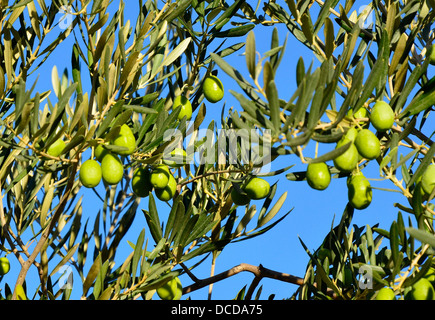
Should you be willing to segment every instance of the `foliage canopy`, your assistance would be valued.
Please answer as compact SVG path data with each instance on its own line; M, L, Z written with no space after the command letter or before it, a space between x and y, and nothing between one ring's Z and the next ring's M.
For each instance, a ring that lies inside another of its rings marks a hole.
M422 189L422 178L430 184L434 177L424 176L434 161L433 114L435 78L430 77L433 30L435 1L372 1L358 9L354 0L289 0L281 5L271 0L255 7L242 0L185 0L160 3L151 0L135 2L137 16L135 21L125 20L126 3L106 0L86 1L0 0L0 185L0 250L9 257L16 256L21 266L16 283L3 285L2 298L71 299L71 288L57 288L58 270L69 263L81 277L83 299L152 299L157 288L183 273L188 273L194 284L182 290L187 293L214 280L202 282L194 277L195 267L211 254L214 262L226 246L264 234L291 213L281 211L288 194L276 195L277 185L273 184L265 197L239 206L230 197L234 189L240 192L252 177L284 176L291 181L306 181L306 171L290 172L294 163L311 164L327 163L332 179L350 179L363 172L369 162L377 162L379 169L379 178L390 182L391 187L384 192L401 192L404 202L394 204L399 211L389 230L367 225L350 227L356 209L348 202L338 224L329 231L320 247L312 253L301 239L309 257L306 272L301 278L282 276L280 280L299 284L293 299L374 299L379 288L390 287L398 297L403 297L431 267L435 244L433 190L428 193ZM168 181L174 178L175 194L169 196L167 220L161 221L156 190L139 195L130 188L134 172L140 167L145 177L162 162L167 150L179 142L178 136L201 161L183 160L182 164L171 168ZM296 89L286 100L278 89L276 75L287 47L274 25L285 25L291 36L313 52L319 63L307 66L301 56L295 72ZM87 189L79 179L80 168L87 159L98 158L96 150L117 158L122 165L122 181L110 184L104 179L95 188ZM336 160L355 148L353 131L371 129L382 150L371 159L360 157L347 171L335 166ZM51 87L42 92L34 90L41 80L30 83L30 76L46 64L49 58L68 38L73 44L64 55L71 58L71 74L52 68ZM211 105L204 93L204 80L224 72L233 82L223 89L238 101L241 108L225 111L223 100ZM144 215L150 233L140 232L126 260L115 269L116 254L137 213ZM394 113L394 123L381 130L375 130L369 113L378 101L384 101ZM82 205L91 191L102 203L91 220L82 221ZM256 28L270 28L270 50L259 54L256 45ZM276 171L259 172L260 167L285 156L291 157L293 164ZM232 142L222 149L210 139L197 137L195 133L202 125L217 137ZM26 292L26 277L30 268L37 268L40 281L37 292ZM192 119L178 116L182 107L172 107L180 95L189 99L193 113ZM131 130L134 150L112 142L126 126ZM225 58L236 53L244 53L248 74L243 74ZM204 125L207 107L222 108L221 118ZM246 155L243 143L246 134L259 143L258 148ZM247 291L243 287L237 298L251 299L257 283L253 283ZM277 277L272 271L244 268L259 276ZM235 140L221 134L223 130L240 134ZM142 198L147 198L148 209L138 210ZM316 154L309 154L307 145L315 145ZM318 155L318 146L327 148L327 152ZM364 283L366 273L373 281ZM233 151L238 157L231 162Z

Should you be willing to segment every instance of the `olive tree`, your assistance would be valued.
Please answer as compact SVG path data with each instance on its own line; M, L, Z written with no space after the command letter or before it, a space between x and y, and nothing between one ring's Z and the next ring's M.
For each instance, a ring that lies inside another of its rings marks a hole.
M354 0L259 2L255 8L244 1L208 1L186 0L161 3L152 0L135 2L135 20L126 19L128 3L107 0L91 1L1 1L0 100L1 129L0 160L0 251L10 259L17 259L21 267L14 283L4 283L3 299L71 299L71 288L57 285L61 268L70 264L82 281L82 299L152 299L157 289L184 273L193 281L183 285L183 295L243 271L256 275L248 290L240 290L237 299L252 299L261 278L268 277L298 285L291 299L373 299L382 287L391 287L397 297L406 297L414 284L431 270L434 241L433 215L434 179L431 117L434 81L428 76L432 50L433 1L373 1L358 9ZM327 189L329 178L347 180L350 198L338 224L331 229L315 252L301 242L307 253L306 275L297 275L244 264L205 279L195 277L195 268L211 256L213 265L226 246L264 234L290 214L282 211L288 193L277 194L277 184L264 183L265 176L284 176L295 184L305 180L315 188ZM354 211L370 209L372 186L364 174L368 163L377 162L380 176L368 178L388 180L391 187L383 191L402 193L404 203L390 203L400 210L388 231L375 226L351 226ZM283 24L292 36L311 51L319 64L306 66L304 57L299 58L294 78L296 89L288 100L279 95L276 75L288 42L281 38L275 26ZM51 66L51 81L28 81L60 49L70 60L71 75ZM149 185L150 177L161 163L170 166L166 174L176 182L164 198L160 189ZM260 27L270 28L270 51L257 53L256 30ZM93 159L102 172L103 181L97 176L95 185L82 177L86 160ZM135 243L124 239L137 214L144 215L148 227L135 235ZM227 58L234 53L244 53L247 75L229 63ZM226 110L219 100L220 93L231 94L242 108ZM91 195L99 200L91 217L83 221L83 205ZM279 170L261 170L286 155L294 162ZM29 272L36 272L40 280L36 292L28 292L26 282ZM115 142L126 130L133 135L133 151ZM221 119L204 124L207 108L222 108ZM215 87L207 82L220 73L228 75L232 82ZM131 251L125 261L119 261L117 250L128 241ZM291 167L298 162L318 169L292 172ZM120 181L108 180L120 166ZM186 151L181 156L170 153L180 146ZM108 154L117 159L115 164L104 161ZM378 126L387 122L389 112L393 122L385 128ZM160 202L166 203L167 215L162 215ZM381 104L385 108L377 113L374 106ZM197 134L201 128L207 133L203 138ZM321 188L318 184L319 172L323 173ZM195 117L184 107L190 104ZM344 169L340 159L350 166Z

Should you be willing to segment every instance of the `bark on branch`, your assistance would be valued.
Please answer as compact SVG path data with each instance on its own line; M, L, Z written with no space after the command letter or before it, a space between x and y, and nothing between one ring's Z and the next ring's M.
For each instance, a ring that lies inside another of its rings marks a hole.
M207 286L213 283L217 282L235 275L241 272L247 271L252 273L255 277L253 282L247 292L245 299L249 300L252 296L252 294L256 286L262 278L268 278L275 279L281 281L291 283L300 286L304 284L304 279L299 277L284 273L276 271L263 267L262 265L256 266L244 263L242 263L228 270L211 277L203 279L199 279L192 275L190 271L186 272L191 278L195 282L191 285L183 288L183 294L189 293ZM333 291L329 294L333 295ZM183 267L187 271L185 267Z

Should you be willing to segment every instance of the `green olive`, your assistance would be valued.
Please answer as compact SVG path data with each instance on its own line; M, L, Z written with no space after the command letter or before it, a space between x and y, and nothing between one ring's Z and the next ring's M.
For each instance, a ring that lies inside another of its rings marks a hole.
M174 100L173 106L172 108L173 110L180 106L182 106L178 115L178 120L182 120L185 116L187 120L190 120L192 116L192 106L189 100L184 96L177 96Z
M327 188L330 184L331 178L330 172L328 166L323 161L319 163L312 163L308 164L306 174L306 178L308 183L311 188L318 190L323 190Z
M8 273L10 269L10 263L7 257L1 257L0 260L0 276L2 276Z
M102 144L100 144L95 148L94 155L97 161L101 162L105 155L109 153L109 149L108 151Z
M173 198L176 192L177 183L174 177L170 173L167 185L163 188L157 189L155 189L155 192L156 196L159 200L167 202Z
M79 173L79 177L80 181L85 187L90 188L96 187L100 182L102 178L102 169L100 165L97 161L92 159L88 159L81 165Z
M378 131L383 132L389 130L393 126L395 117L394 111L392 109L389 104L384 101L377 101L373 107L370 114L370 121L372 124Z
M139 197L147 197L152 190L152 186L150 182L150 174L149 170L145 167L140 167L136 169L135 168L131 182L132 188L134 193Z
M66 144L64 143L66 142L61 139L59 139L49 146L46 153L54 157L59 157L62 153L65 148Z
M265 198L268 195L270 191L270 184L265 180L261 178L255 177L248 182L244 188L243 188L246 193L250 199L257 200Z
M121 181L123 176L124 170L123 164L119 158L115 154L109 153L103 157L101 164L102 173L102 177L105 182L110 185L115 185Z
M168 167L164 164L160 164L152 170L150 178L151 183L154 188L159 189L165 188L168 184L171 174Z
M120 128L119 134L111 141L111 144L117 146L125 147L127 149L117 152L120 155L129 155L133 153L136 147L136 140L134 135L130 128L127 124L123 124Z
M425 275L424 278L428 279L431 283L431 284L435 284L435 268L432 267L431 266Z
M170 152L168 156L164 155L164 157L163 162L167 165L175 168L183 166L188 161L187 159L187 155L184 149L179 148L175 148Z
M156 290L157 293L159 297L163 300L180 300L180 299L182 295L182 286L181 282L178 277L175 277L167 282Z
M395 294L393 290L392 289L388 287L384 287L379 290L376 295L375 300L396 300Z
M347 184L348 190L348 199L350 204L356 209L361 210L367 208L370 204L372 200L372 189L370 184L368 180L364 176L361 171L349 177Z
M349 172L356 168L357 164L358 164L359 154L357 149L352 141L352 140L349 139L345 137L339 141L336 146L337 149L345 145L350 142L352 142L351 143L348 149L343 153L337 157L333 159L334 165L335 167L341 171L345 172Z
M353 142L354 142L356 138L358 133L358 129L354 128L356 127L352 127L350 128L349 128L345 135L345 139L346 138L352 141Z
M421 183L423 190L426 194L431 194L433 190L435 187L435 165L431 163L426 169L422 176Z
M366 108L364 107L360 107L354 114L353 109L351 109L347 112L347 116L354 119L368 118L368 112ZM358 124L364 128L366 128L369 126L369 122L361 121L359 121Z
M369 160L375 159L380 156L381 151L380 146L380 141L373 132L368 129L361 129L358 133L354 143L360 155Z
M419 280L412 285L412 289L411 290L405 297L405 299L410 300L435 300L435 291L432 285L428 279L424 278L420 278Z
M223 98L224 94L224 88L222 83L219 78L213 75L209 75L211 76L206 77L203 83L203 87L202 87L204 95L207 100L212 103L215 103L219 101Z
M249 198L247 194L242 191L244 193L240 193L236 188L233 188L231 192L231 198L234 204L241 206L245 205L249 203L251 199Z

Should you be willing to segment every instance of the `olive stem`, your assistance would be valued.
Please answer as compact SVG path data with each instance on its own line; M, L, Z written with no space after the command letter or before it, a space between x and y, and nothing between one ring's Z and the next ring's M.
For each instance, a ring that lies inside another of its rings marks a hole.
M332 8L329 8L329 12L333 14L337 17L340 18L340 14ZM326 4L323 1L319 0L314 0L322 7Z

